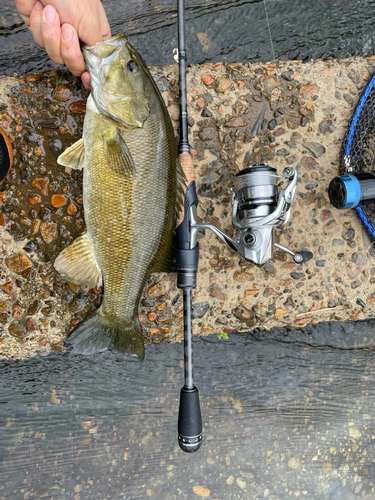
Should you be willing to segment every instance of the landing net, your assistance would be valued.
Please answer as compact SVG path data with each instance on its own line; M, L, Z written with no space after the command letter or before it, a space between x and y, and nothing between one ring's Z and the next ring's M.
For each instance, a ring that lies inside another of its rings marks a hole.
M355 110L354 114L349 126L343 145L340 169L340 175L353 173L366 172L375 172L375 74L374 74L363 92ZM356 211L366 229L372 238L375 239L375 203L361 207L357 207Z

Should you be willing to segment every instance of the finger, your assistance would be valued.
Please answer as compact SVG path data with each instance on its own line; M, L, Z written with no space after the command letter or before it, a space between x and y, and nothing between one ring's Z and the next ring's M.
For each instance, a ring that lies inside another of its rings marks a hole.
M86 90L90 91L91 89L91 79L90 75L86 70L81 76L82 82Z
M27 26L30 26L30 15L34 5L38 0L15 0L15 4L18 11L20 15L24 21Z
M76 31L71 25L66 23L62 25L61 30L61 40L60 47L61 55L65 63L68 68L74 75L79 76L85 71L85 65L82 53L80 49L79 39Z
M30 16L30 29L33 35L35 42L44 48L44 45L42 33L42 22L43 8L43 4L39 1L35 3L35 4Z
M61 35L60 28L60 21L59 16L55 8L51 5L47 5L43 10L42 23L42 35L45 48L50 58L55 62L59 64L64 64L64 61L61 55L60 48L60 39Z
M100 2L98 15L99 13L99 18L101 29L103 40L106 40L111 37L111 31L110 27L105 11L101 2Z
M85 43L91 46L95 45L98 42L103 40L101 25L97 12L88 12L87 15L83 16L79 24L78 29L78 35L80 40Z
M21 14L20 15L24 22L29 28L30 26L30 16L26 16Z

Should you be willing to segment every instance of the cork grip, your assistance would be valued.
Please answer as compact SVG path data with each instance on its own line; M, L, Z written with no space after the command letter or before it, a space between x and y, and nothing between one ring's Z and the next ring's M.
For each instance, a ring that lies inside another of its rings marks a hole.
M185 185L189 186L190 183L195 180L195 176L194 167L191 154L184 153L178 155L178 159L181 164L187 180ZM177 220L177 226L180 224L184 217L184 208L182 204Z

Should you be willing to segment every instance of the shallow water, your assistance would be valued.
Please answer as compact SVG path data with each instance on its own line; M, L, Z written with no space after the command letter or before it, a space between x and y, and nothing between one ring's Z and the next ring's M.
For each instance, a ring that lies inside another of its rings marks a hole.
M375 498L375 423L374 320L354 323L325 323L300 329L274 329L269 332L256 331L251 334L230 333L228 341L213 336L194 339L195 379L200 392L204 429L204 441L200 450L194 455L183 454L177 446L176 431L179 391L183 382L182 344L146 346L146 360L142 363L107 357L87 359L64 354L23 361L1 362L0 433L1 451L0 480L0 499L46 498L51 499L192 499L210 493L207 498L224 500L252 498L286 499L292 498L349 500L356 498Z
M267 8L276 58L283 60L361 56L365 57L373 55L375 51L375 0L334 0L330 2L322 0L267 0ZM208 62L268 61L273 60L264 2L257 0L186 0L188 62L193 64ZM123 30L129 35L132 42L150 65L173 64L173 50L177 45L176 0L103 0L113 34ZM37 46L18 14L12 0L2 0L0 16L0 74L45 71L55 66L47 57L44 50Z

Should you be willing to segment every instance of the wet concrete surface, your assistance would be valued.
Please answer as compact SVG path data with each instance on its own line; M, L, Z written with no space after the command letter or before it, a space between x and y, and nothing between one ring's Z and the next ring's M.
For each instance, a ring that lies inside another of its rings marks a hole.
M371 286L375 280L374 247L353 211L337 211L328 203L327 188L332 177L338 173L341 143L355 105L375 65L373 58L302 63L298 61L276 64L216 64L190 67L188 73L190 138L195 166L199 199L198 216L202 222L213 223L232 236L230 197L226 181L247 165L265 161L277 169L279 175L288 164L298 169L299 181L290 220L282 231L277 232L276 240L293 250L307 249L313 251L314 259L300 266L278 250L270 263L261 269L241 259L210 233L200 240L200 263L197 288L194 292L194 334L199 335L230 333L235 330L248 330L257 326L267 329L277 325L301 326L307 323L334 320L365 319L373 316L375 297ZM56 165L57 155L81 136L87 93L76 78L66 73L56 70L43 74L0 77L0 127L7 131L13 146L15 159L13 169L1 185L0 230L2 235L0 290L0 356L14 358L61 350L63 341L71 329L100 303L102 289L89 290L66 282L52 267L57 254L85 229L81 174ZM145 342L172 342L183 338L182 296L176 286L176 275L154 274L147 283L139 311ZM178 66L150 69L166 102L178 135Z
M375 498L374 434L375 416L373 320L346 323L332 322L298 328L277 328L267 332L257 329L250 333L231 333L227 341L213 336L197 338L194 342L195 382L200 392L203 426L203 442L200 450L192 455L182 453L177 444L177 420L179 391L183 383L182 348L180 344L146 346L146 360L142 363L106 356L88 358L57 353L25 360L0 360L1 379L0 414L0 500L63 499L85 500L184 499L206 498L220 500L269 499L346 500Z

